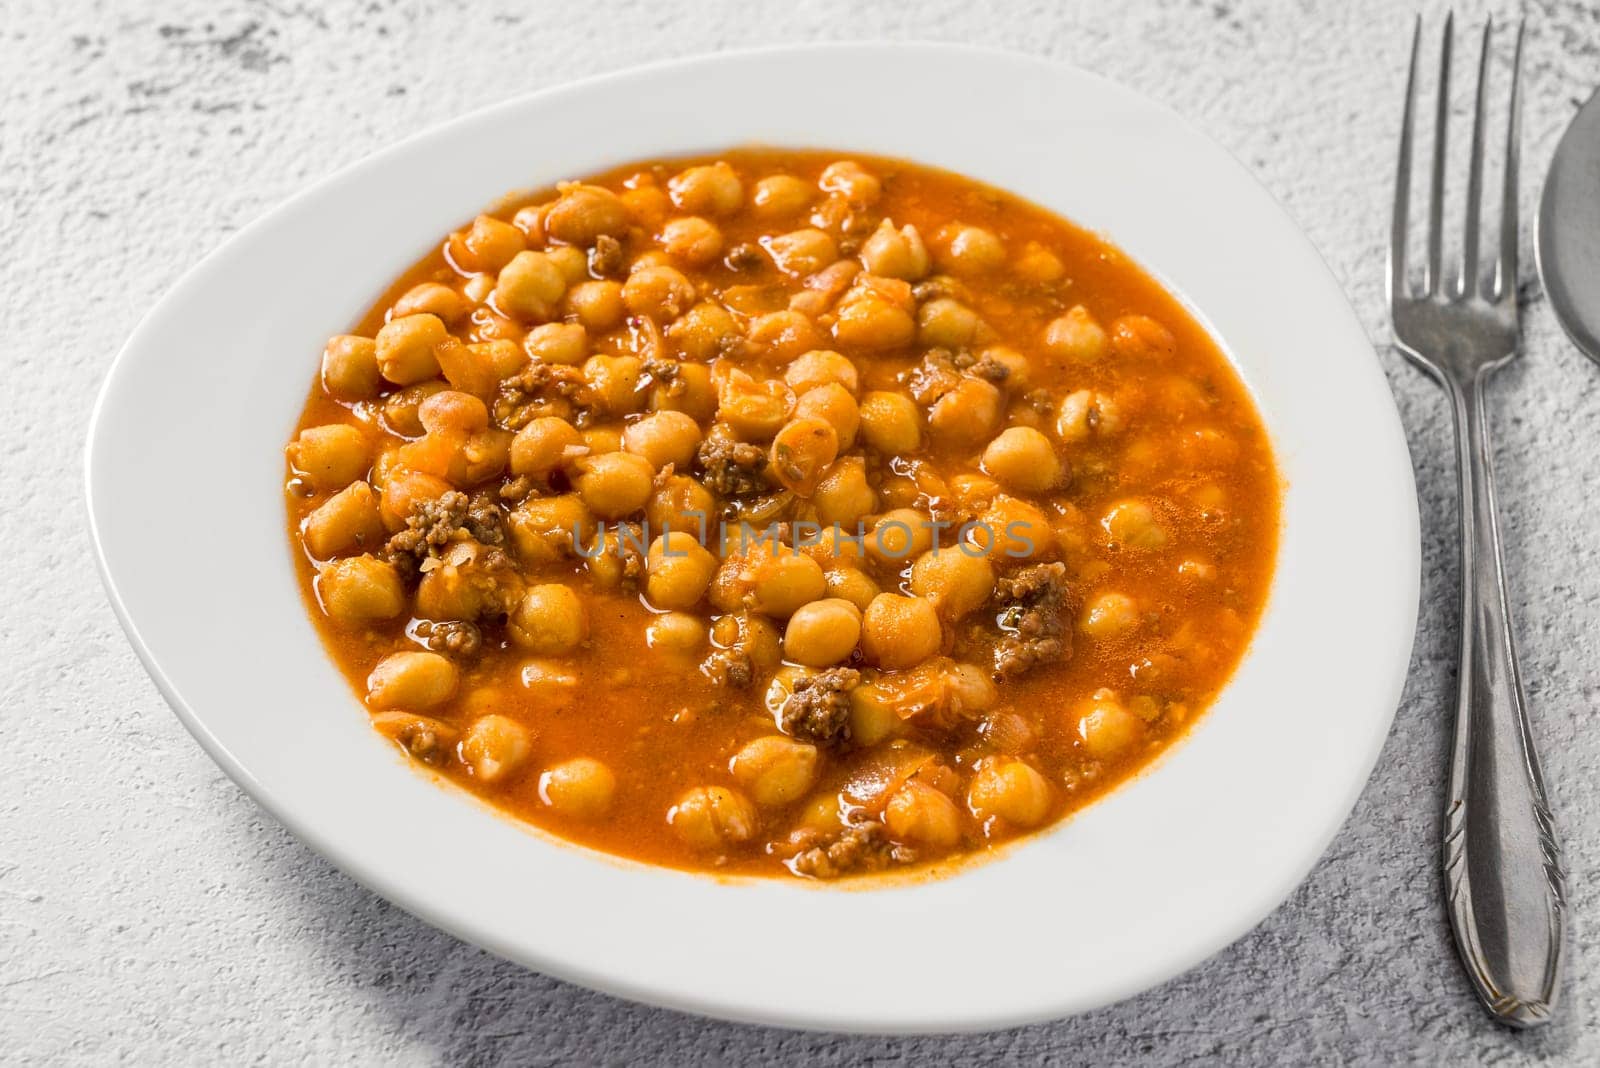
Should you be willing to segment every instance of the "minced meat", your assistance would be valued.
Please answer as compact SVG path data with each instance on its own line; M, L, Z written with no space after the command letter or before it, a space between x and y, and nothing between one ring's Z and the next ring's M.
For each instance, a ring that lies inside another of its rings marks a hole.
M763 490L766 485L764 474L769 462L767 451L758 445L715 439L707 439L701 443L697 452L697 462L702 474L702 483L713 493L726 497L747 495Z
M823 744L847 739L850 708L848 692L860 682L860 671L849 668L832 668L796 680L791 693L780 711L780 728L786 733L801 740Z
M999 624L1005 633L994 649L994 677L998 682L1018 678L1038 665L1059 660L1070 653L1070 639L1063 622L1066 606L1066 567L1060 561L1030 566L996 580L995 597L1000 606Z
M478 626L472 622L460 620L441 621L421 620L416 623L413 633L429 650L466 659L476 656L482 646L482 633Z
M792 866L797 873L817 878L834 878L855 873L881 870L892 865L912 863L916 858L915 851L893 841L882 823L875 821L861 821L849 824L830 840L802 851L793 858Z
M577 425L586 425L592 418L592 405L587 384L580 368L534 359L522 372L503 381L491 407L495 424L509 430L519 430L538 417L553 416L571 419Z

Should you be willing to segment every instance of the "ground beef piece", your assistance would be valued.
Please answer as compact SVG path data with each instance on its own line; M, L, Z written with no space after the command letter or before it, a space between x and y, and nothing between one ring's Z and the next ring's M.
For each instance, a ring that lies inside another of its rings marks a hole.
M765 263L766 257L759 245L751 242L745 242L735 246L730 250L725 258L725 265L730 269L739 272L756 269Z
M829 840L802 851L792 859L792 868L799 874L821 879L835 878L856 873L881 870L892 865L912 863L917 858L914 851L893 841L882 823L875 821L862 821L850 824Z
M780 713L780 728L786 733L801 740L821 744L845 740L848 736L848 722L850 710L849 691L859 683L861 676L859 671L849 668L832 668L797 680Z
M466 494L458 491L449 491L436 499L416 501L406 519L406 528L391 536L377 556L397 567L403 575L414 574L421 562L431 556L437 556L444 547L457 538L457 532L465 529L471 504Z
M666 388L669 395L682 391L669 388L680 380L680 365L676 360L652 358L644 361L641 366L642 372L649 377L653 384Z
M954 367L970 377L978 378L998 385L1006 381L1010 374L1010 367L987 355L974 354L968 350L963 349L957 351L951 359Z
M755 444L713 439L708 438L699 445L697 460L705 487L715 494L726 497L752 494L765 489L764 473L769 461L766 450Z
M580 367L551 364L535 358L525 370L501 383L491 408L495 424L509 430L518 430L537 418L551 415L571 419L576 423L585 426L592 418L593 404Z
M456 620L446 621L420 620L413 629L413 633L429 650L466 659L474 658L482 647L482 634L478 626L472 622Z
M715 649L701 665L701 672L716 685L739 689L749 688L754 682L756 675L754 662L747 652L737 649Z
M1005 633L994 649L994 676L997 682L1018 678L1038 665L1062 659L1070 653L1070 638L1063 621L1066 608L1066 566L1059 561L1027 567L996 580L995 597L1000 606L999 625Z
M526 498L534 490L534 481L529 475L518 475L501 485L498 491L499 498L509 503L517 503Z
M589 255L588 261L591 271L595 274L602 277L613 274L622 266L624 259L623 247L620 241L609 235L601 235L596 238L595 244Z
M485 489L472 496L462 526L473 539L486 546L502 546L506 540L504 514L496 499L496 491Z
M638 523L626 522L617 525L614 544L609 536L605 552L615 552L622 566L622 581L624 585L636 586L645 573L645 550L641 549L641 545L648 545L644 527Z

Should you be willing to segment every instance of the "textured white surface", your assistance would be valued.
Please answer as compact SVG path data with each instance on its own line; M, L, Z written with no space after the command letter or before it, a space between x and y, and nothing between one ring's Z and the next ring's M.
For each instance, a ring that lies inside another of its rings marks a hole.
M1077 62L1172 103L1232 150L1281 198L1323 251L1374 338L1387 339L1380 280L1396 112L1410 16L1385 0L974 5L960 0L859 9L852 2L540 5L203 3L89 4L11 0L0 23L0 350L8 376L0 405L0 537L15 554L0 583L0 661L8 670L0 780L0 1062L762 1063L975 1060L1290 1063L1592 1063L1600 1058L1600 944L1587 921L1600 905L1590 875L1600 858L1599 741L1584 729L1600 695L1595 669L1600 607L1594 531L1600 526L1600 411L1593 370L1565 344L1530 272L1524 272L1528 357L1498 379L1494 403L1508 566L1529 697L1571 869L1572 940L1562 1020L1539 1034L1511 1035L1487 1024L1458 969L1438 901L1436 838L1456 638L1453 462L1447 413L1435 389L1382 346L1415 456L1424 513L1423 605L1412 674L1393 734L1359 806L1312 878L1259 929L1196 971L1118 1007L1054 1025L955 1039L846 1038L723 1025L619 1002L528 973L439 934L360 889L284 833L219 773L169 713L116 627L91 564L81 509L80 450L89 407L108 362L141 313L201 254L303 185L407 133L517 92L668 55L806 39L901 37L982 42ZM1560 127L1596 78L1600 14L1583 2L1530 4L1525 219ZM172 555L150 566L181 567L186 538L212 536L180 472L152 472L150 490L174 502ZM851 951L850 933L800 931L775 920L773 953ZM248 605L218 623L248 641ZM869 938L949 936L908 930Z

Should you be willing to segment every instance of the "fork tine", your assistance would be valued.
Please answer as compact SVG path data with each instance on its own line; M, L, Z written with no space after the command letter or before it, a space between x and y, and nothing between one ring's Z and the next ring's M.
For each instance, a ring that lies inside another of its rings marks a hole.
M1518 177L1520 150L1520 66L1523 49L1525 22L1519 20L1513 56L1500 224L1499 253L1493 283L1493 291L1486 297L1496 302L1510 300L1514 310L1517 297L1518 249Z
M1412 152L1413 104L1422 21L1419 14L1415 22L1405 94L1396 178L1395 198L1393 210L1387 283L1388 296L1392 307L1396 300L1408 296L1409 288L1406 278L1406 256Z
M1456 296L1465 296L1476 291L1478 286L1478 258L1480 238L1480 206L1482 186L1484 123L1487 66L1492 30L1492 18L1486 18L1483 30L1476 84L1474 118L1471 141L1468 180L1466 196L1461 268L1455 289Z
M1434 136L1427 241L1427 262L1424 282L1426 291L1431 294L1439 292L1442 280L1442 221L1447 143L1451 49L1453 33L1453 11L1446 16L1442 40Z

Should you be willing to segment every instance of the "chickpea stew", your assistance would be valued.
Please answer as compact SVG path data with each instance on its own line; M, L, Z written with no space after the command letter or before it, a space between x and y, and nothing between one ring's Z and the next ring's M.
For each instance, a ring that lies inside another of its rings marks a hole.
M466 224L401 278L349 333L330 340L288 454L288 523L309 608L331 654L364 698L374 727L411 757L517 817L592 848L672 867L825 880L961 859L1056 822L1136 772L1180 736L1221 690L1246 648L1272 583L1281 489L1267 434L1245 389L1211 338L1176 300L1114 247L1034 205L963 177L898 160L752 148L707 158L632 165L509 203Z

